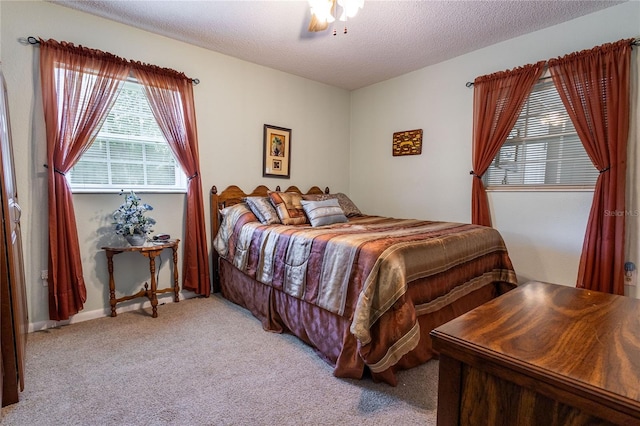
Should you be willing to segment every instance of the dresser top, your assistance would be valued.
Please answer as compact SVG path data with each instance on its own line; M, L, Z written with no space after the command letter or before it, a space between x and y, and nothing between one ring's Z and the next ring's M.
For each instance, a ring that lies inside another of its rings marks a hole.
M622 399L634 406L640 407L640 300L627 297L539 282L529 282L435 329L431 334L434 339L434 347L441 352L461 351L512 366L521 371L529 371L539 379L552 383L562 383L618 400Z

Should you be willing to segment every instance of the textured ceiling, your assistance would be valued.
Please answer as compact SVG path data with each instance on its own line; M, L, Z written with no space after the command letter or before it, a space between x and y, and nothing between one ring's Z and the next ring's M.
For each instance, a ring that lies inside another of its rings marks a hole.
M366 1L362 11L348 23L348 33L343 35L343 24L336 23L337 36L333 36L331 30L320 33L308 33L307 28L310 16L307 1L114 1L91 1L49 0L54 3L90 13L241 59L345 89L352 90L392 78L490 45L553 25L618 4L623 1L567 0L545 1L541 0L481 1Z

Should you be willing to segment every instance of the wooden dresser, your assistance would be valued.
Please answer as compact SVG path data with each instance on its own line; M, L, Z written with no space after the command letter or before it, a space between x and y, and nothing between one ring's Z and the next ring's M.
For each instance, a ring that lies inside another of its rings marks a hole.
M0 69L0 210L2 214L2 225L0 233L0 334L2 375L0 383L2 407L19 401L19 394L24 388L24 358L26 347L26 335L28 323L20 221L21 211L18 201L14 169L13 156L8 109L4 77Z
M640 300L627 297L532 281L431 331L434 348L440 352L438 403L438 425L587 425L610 424L640 425Z

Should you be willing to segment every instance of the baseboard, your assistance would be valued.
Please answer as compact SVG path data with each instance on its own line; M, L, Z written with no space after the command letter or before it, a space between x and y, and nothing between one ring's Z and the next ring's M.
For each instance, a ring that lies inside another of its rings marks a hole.
M50 329L103 317L107 317L111 315L111 307L89 311L82 311L77 314L73 315L70 319L62 321L53 321L51 320L29 323L28 329L28 333ZM150 308L152 303L146 298L143 302L131 302L118 305L117 310L118 314L126 312ZM166 293L158 296L159 304L175 303L171 294ZM199 296L192 292L188 292L184 294L180 292L180 301L185 300Z

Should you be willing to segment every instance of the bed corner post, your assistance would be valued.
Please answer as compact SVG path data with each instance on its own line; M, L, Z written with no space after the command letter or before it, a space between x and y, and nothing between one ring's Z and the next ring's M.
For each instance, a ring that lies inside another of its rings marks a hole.
M211 240L212 246L212 272L211 276L212 282L212 292L220 292L219 263L219 255L213 246L213 242L217 234L220 223L217 186L213 185L210 193L211 211L211 228L212 236Z

